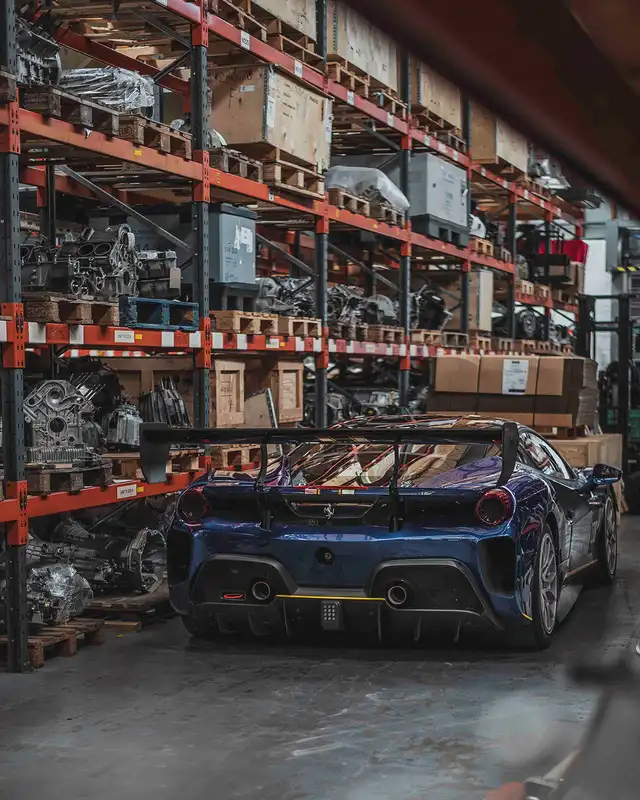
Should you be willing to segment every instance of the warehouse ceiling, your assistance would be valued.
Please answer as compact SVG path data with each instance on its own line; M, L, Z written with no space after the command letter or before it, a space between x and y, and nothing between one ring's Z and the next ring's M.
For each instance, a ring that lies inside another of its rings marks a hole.
M640 218L640 97L636 89L640 88L640 7L632 0L538 0L534 3L517 0L457 0L397 0L393 3L367 0L348 0L357 10L393 36L404 47L461 86L471 96L478 99L549 152L559 157L567 167Z

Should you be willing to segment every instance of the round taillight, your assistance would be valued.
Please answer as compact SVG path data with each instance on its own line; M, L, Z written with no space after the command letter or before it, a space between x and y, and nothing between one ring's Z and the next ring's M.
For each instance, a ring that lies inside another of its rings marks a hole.
M205 497L204 497L202 488L193 488L184 492L179 499L177 506L178 513L184 522L191 524L199 523L210 511L210 507Z
M506 489L493 489L486 492L481 496L476 505L476 516L482 524L491 527L499 526L513 515L514 505L512 496Z

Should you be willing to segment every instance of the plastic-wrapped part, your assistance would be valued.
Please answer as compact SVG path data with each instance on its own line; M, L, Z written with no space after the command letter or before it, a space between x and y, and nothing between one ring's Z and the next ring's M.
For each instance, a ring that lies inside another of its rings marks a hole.
M213 128L208 128L205 133L205 149L211 151L227 146L227 142L223 135ZM181 132L190 133L192 132L190 115L186 115L185 119L181 118L171 120L170 127Z
M154 83L151 77L141 75L137 72L115 67L104 67L100 68L82 68L64 71L60 79L60 88L92 101L100 103L120 112L134 111L140 108L146 108L153 107L155 103Z
M399 212L406 212L410 204L408 199L400 189L381 171L374 168L355 166L333 166L324 175L325 189L338 188L369 201L387 204Z
M68 564L51 564L31 568L27 580L27 595L30 608L30 622L40 624L64 624L74 617L81 615L93 598L93 593L89 583L74 567Z

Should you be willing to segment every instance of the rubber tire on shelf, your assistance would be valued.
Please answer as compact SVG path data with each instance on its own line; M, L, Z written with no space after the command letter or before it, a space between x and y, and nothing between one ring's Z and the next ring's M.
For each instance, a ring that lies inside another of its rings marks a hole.
M556 540L549 525L544 524L536 552L534 567L534 575L532 589L532 622L528 627L518 632L514 637L514 644L528 649L543 650L548 648L552 642L557 628L557 603L559 598L560 584L560 577L558 569L558 552ZM547 536L551 538L555 552L557 596L556 601L556 617L552 631L547 632L541 620L540 603L540 577L542 546L543 541Z
M186 630L194 637L207 640L212 640L220 637L220 633L217 624L210 620L202 620L186 615L182 615L181 620Z
M612 495L608 492L605 504L605 512L603 520L597 535L596 546L596 550L597 566L595 572L595 576L597 584L602 585L609 585L614 582L617 569L618 553L618 528L616 508ZM609 567L606 546L606 514L608 506L613 509L613 523L615 527L616 539L616 561L612 573Z

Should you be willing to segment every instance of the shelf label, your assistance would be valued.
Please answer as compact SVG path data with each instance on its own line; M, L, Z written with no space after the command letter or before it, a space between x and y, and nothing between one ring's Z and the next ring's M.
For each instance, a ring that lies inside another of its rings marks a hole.
M273 192L269 192L268 196L268 200L270 201L274 201L275 197L274 193Z
M303 66L301 62L297 60L294 60L294 73L298 78L302 78L303 74Z
M387 113L387 124L389 127L393 127L394 118L392 113L388 112Z
M352 106L356 105L355 104L355 95L354 91L348 89L347 94L347 103Z
M114 332L114 342L117 343L127 344L131 344L135 343L135 332L132 330L128 330L116 329Z
M251 42L251 38L249 33L245 31L241 31L240 41L240 45L243 49L250 50Z
M134 498L137 496L137 483L132 483L121 486L117 486L116 494L119 501L121 499Z
M266 339L266 347L270 349L279 349L281 345L281 340L277 337L270 337Z

